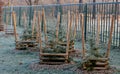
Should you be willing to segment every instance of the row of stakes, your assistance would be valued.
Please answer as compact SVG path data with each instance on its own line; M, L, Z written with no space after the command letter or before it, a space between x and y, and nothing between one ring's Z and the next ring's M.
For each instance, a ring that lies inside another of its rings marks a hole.
M37 35L35 42L36 42L41 45L39 46L40 52L40 57L41 57L40 59L41 63L48 64L59 64L68 62L69 57L71 52L74 51L75 51L74 46L74 39L73 42L71 42L70 33L72 26L72 22L71 18L74 18L70 15L70 11L68 11L68 17L67 24L68 22L66 33L66 42L59 41L58 34L59 36L59 32L60 18L60 13L58 13L57 21L56 30L56 37L55 42L60 45L66 47L65 49L65 53L53 53L43 52L45 48L47 48L51 47L49 43L47 35L47 31L46 22L45 13L44 9L42 9L42 13L38 11L38 19L36 20L38 20L37 24L38 22L37 29L37 33L36 37ZM115 18L113 14L112 16L111 23L110 34L109 38L108 45L105 57L101 58L94 59L90 59L90 61L91 61L95 60L96 62L96 67L95 65L94 69L108 69L108 62L109 58L108 60L110 53L110 47L112 39L112 35ZM83 60L86 56L85 44L84 37L84 15L80 13L81 21L81 26L82 42L82 52ZM28 44L27 43L31 42L30 40L28 41L20 41L18 40L16 26L16 15L14 11L12 14L13 18L14 30L15 38L16 46L20 45L20 44L19 42L23 42L21 44L23 44L24 43ZM97 30L96 40L96 44L99 45L99 41L100 27L100 15L98 15L98 24L97 28L98 32ZM76 30L78 22L78 18L77 16L78 12L76 15L76 22L74 30L72 34L72 37L76 38ZM45 41L42 40L41 24L40 24L42 21L43 18L44 30L44 37ZM32 37L34 34L34 30L35 26L33 23L32 28ZM83 68L86 69L87 67L87 65L85 64L83 64ZM45 43L45 47L42 46L43 43ZM25 24L25 27L23 28L27 29ZM36 21L35 19L32 20ZM36 18L35 15L34 18Z

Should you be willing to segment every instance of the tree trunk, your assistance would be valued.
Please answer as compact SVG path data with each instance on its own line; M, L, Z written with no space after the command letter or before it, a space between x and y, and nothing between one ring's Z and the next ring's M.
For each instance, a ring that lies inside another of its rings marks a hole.
M31 22L33 19L33 13L34 15L33 8L31 7L29 7L29 27L31 27ZM32 5L38 5L39 4L39 0L34 0L32 3L32 0L25 0L27 4L27 5L31 6Z
M55 13L54 15L57 19L57 14L59 11L59 6L56 6L55 9ZM60 4L60 0L57 0L56 4Z
M96 7L94 3L93 6L93 14L92 12L93 16L92 16L94 20L95 18L96 8L94 7ZM95 1L97 0L93 0L93 3L97 2Z
M118 4L115 4L115 19L117 19L118 11ZM118 2L118 0L115 1Z
M82 5L80 4L79 7L79 13L81 13L82 9ZM82 0L79 0L79 4L80 3L82 3Z

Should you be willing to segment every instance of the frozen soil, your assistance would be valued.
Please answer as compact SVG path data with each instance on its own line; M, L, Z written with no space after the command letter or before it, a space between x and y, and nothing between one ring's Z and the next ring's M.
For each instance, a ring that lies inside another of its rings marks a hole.
M24 52L23 50L21 51L15 50L15 45L14 36L7 36L3 33L5 32L0 32L0 74L120 74L120 58L119 53L120 55L120 50L118 49L113 49L112 47L111 51L110 60L110 65L116 67L118 71L113 73L113 69L112 69L105 71L96 71L90 72L84 71L80 69L76 69L72 68L71 69L63 70L63 68L64 68L71 65L72 64L56 65L53 66L49 65L42 65L38 64L39 60L39 53L37 52L33 52L25 50ZM76 43L76 48L80 48L78 46L82 45L80 43Z

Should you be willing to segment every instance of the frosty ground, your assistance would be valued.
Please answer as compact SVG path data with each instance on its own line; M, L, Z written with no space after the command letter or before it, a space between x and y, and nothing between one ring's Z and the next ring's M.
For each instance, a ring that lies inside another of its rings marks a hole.
M40 62L39 61L39 52L23 51L15 50L15 45L14 36L7 36L3 33L5 32L0 32L0 74L77 74L77 72L71 70L67 70L63 71L65 70L49 69L45 69L35 70L30 68L30 65L36 63ZM120 55L120 49L116 48L118 49L115 49L111 48L110 61L110 65L115 67L117 68L117 72L113 74L120 74L120 58L119 53ZM81 46L80 42L79 44L78 42L75 47L78 48L76 47Z

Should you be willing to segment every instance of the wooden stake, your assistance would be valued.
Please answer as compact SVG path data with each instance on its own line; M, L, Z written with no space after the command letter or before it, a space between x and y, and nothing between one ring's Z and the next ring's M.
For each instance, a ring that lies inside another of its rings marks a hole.
M18 41L16 29L16 16L15 12L12 12L13 19L14 29L15 41L16 43Z
M33 22L32 27L32 38L34 34L35 25L36 17L36 12L34 12Z
M70 35L69 33L70 40L72 37L72 29L73 17L73 12L70 17L70 31L69 29Z
M47 32L46 21L44 8L42 10L43 21L44 23L44 27L45 39L46 44L48 40L47 36Z
M41 31L37 28L39 27L37 22L36 29L36 33L37 31L36 35L36 42L39 42L39 32L38 31ZM37 21L37 20L36 19L36 21ZM41 22L41 21L40 20L40 22Z
M38 26L38 23L36 23L37 19L36 19L36 11L35 11L35 20L34 21L35 21L34 27L36 26L36 31L37 33L36 33L36 42L39 42L39 32L40 31L39 28L38 28L39 26ZM34 36L34 30L35 28L33 28L33 36ZM40 11L39 11L39 14L40 14ZM41 22L41 20L40 21ZM36 25L37 24L37 25Z
M75 18L76 16L75 21L74 33L74 40L76 37L76 33L78 22L78 13L76 11Z
M97 22L98 26L97 24L97 30L96 41L96 45L99 46L99 40L100 28L100 14L98 14L98 19L97 17L98 24Z
M56 41L58 41L59 30L60 20L60 13L58 13L57 17L57 21L56 32Z
M41 32L41 18L40 11L38 11L38 30L39 38L40 50L40 55L42 52L42 45Z
M67 35L66 33L67 43L66 54L66 56L67 54L66 59L68 59L69 47L70 42L69 38L70 28L70 11L68 11L68 22L67 33L66 31Z
M83 59L85 56L85 47L84 34L84 17L82 13L81 16L81 26L82 38L82 45L83 55Z
M114 27L115 18L113 14L112 16L111 23L110 34L108 44L107 52L106 53L106 57L108 58L110 54L110 48L112 40L112 35Z

